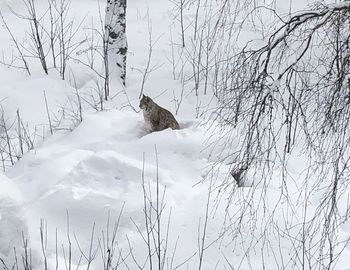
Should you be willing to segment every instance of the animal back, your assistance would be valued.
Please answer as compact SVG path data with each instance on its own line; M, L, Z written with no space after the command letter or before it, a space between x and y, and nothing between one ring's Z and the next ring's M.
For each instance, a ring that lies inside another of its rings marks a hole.
M161 107L159 107L159 127L162 129L170 128L173 129L179 129L180 127L178 123L175 118L171 112Z

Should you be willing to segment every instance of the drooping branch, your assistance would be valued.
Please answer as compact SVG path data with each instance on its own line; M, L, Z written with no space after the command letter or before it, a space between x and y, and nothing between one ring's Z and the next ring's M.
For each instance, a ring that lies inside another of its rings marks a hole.
M249 160L270 153L271 148L275 148L277 137L285 136L285 151L290 152L298 130L303 130L308 143L311 148L327 145L318 143L328 137L334 136L337 131L345 130L347 126L346 121L350 116L349 112L350 50L349 44L350 36L349 21L350 3L346 2L335 5L320 5L313 11L300 12L284 22L269 37L266 44L256 49L249 44L231 60L230 65L232 72L227 76L221 79L221 87L218 97L220 101L219 116L222 122L236 125L242 122L245 126L246 134L244 145L246 149L245 154ZM280 126L276 125L276 120L280 122Z

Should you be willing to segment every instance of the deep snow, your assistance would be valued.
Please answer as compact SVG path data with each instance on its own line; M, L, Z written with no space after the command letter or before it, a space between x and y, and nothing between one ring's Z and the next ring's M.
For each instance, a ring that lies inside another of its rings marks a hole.
M91 232L94 222L96 235L94 245L98 246L98 238L105 229L109 213L113 223L124 205L118 236L118 243L125 257L129 250L128 235L137 260L144 261L146 254L146 247L135 225L145 231L143 206L142 179L143 166L146 182L151 184L153 195L158 171L161 190L166 189L166 206L162 225L164 233L167 226L167 218L171 211L168 257L171 261L172 252L177 244L173 266L178 265L189 259L180 269L197 269L199 261L198 244L204 224L211 169L216 157L223 149L207 147L210 123L204 123L201 113L214 104L211 95L196 98L191 88L186 88L182 103L177 116L181 130L167 130L148 134L145 128L142 113L138 113L138 98L142 77L142 73L147 63L148 19L152 26L152 39L156 42L153 49L152 64L155 68L145 83L145 93L155 98L156 102L175 113L176 108L173 99L181 95L182 84L172 79L172 66L167 59L171 56L170 30L172 26L174 39L179 39L179 34L171 16L172 2L163 0L129 1L127 29L129 48L128 58L127 85L125 91L119 83L113 82L112 99L105 104L105 111L97 112L87 103L97 99L93 72L75 62L69 63L79 92L88 102L84 102L83 122L78 125L68 117L61 122L56 133L50 137L44 97L45 90L51 115L61 119L63 114L62 107L69 107L67 100L77 101L70 71L67 76L72 80L62 81L56 71L51 70L49 76L44 76L36 60L29 61L34 73L29 77L23 72L0 65L0 102L6 118L11 124L15 119L18 108L25 124L38 131L35 140L36 147L25 155L13 166L0 175L0 257L4 257L10 264L13 259L13 246L22 247L22 233L29 238L32 249L34 266L42 267L42 261L39 230L42 218L48 229L48 246L47 251L50 268L55 268L55 232L58 231L58 245L67 248L67 218L71 239L76 237L79 247L73 239L73 265L77 265L79 249L88 250L90 244ZM210 204L203 269L230 269L230 263L236 269L261 269L264 262L266 269L296 269L290 256L301 246L274 234L272 228L264 226L270 217L289 233L303 221L303 209L291 207L281 196L281 170L277 165L272 172L272 180L265 185L262 172L251 170L246 180L255 188L240 188L232 197L222 196L213 196ZM69 14L78 22L87 14L98 21L97 0L73 0ZM22 1L0 1L0 8L11 26L18 25L22 27L13 27L16 37L22 37L26 23L13 16L6 7L10 4L20 10ZM305 156L291 156L288 169L295 182L302 177L306 163ZM11 43L6 32L0 29L0 51L6 52L6 58L12 53ZM350 269L350 264L347 258L350 252L348 243L335 269ZM291 200L297 202L301 197L297 182L288 183ZM218 182L227 179L229 164L223 163L214 178ZM346 239L350 233L350 223L342 225L338 238ZM285 0L278 4L280 10L288 13L289 5ZM256 34L246 28L241 43ZM239 142L239 131L232 135L232 148ZM318 200L314 198L310 203L310 213L317 207ZM248 214L240 219L235 216L242 209L247 209ZM139 269L128 255L129 269ZM100 255L92 268L101 270ZM59 269L66 269L61 251ZM293 8L305 6L304 1L298 1ZM268 236L269 242L259 241L263 235ZM274 210L272 215L261 210L266 208ZM262 207L261 192L267 199ZM215 132L210 142L221 136ZM241 223L227 226L239 219ZM230 208L224 208L230 199ZM156 150L159 163L156 167ZM85 36L81 32L77 38ZM255 218L249 220L249 214Z

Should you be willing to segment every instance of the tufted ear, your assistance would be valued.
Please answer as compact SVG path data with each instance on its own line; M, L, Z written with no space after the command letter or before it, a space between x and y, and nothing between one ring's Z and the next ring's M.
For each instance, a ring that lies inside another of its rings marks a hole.
M143 93L142 98L145 98L145 95Z

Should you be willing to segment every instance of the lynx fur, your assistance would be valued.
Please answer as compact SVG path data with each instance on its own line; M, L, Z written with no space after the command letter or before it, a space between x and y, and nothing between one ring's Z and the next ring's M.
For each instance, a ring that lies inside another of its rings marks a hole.
M172 113L156 104L150 97L143 95L142 99L141 99L139 107L143 110L143 113L144 119L147 125L149 125L151 132L156 131L160 131L168 128L175 129L179 129L180 127L178 123Z

